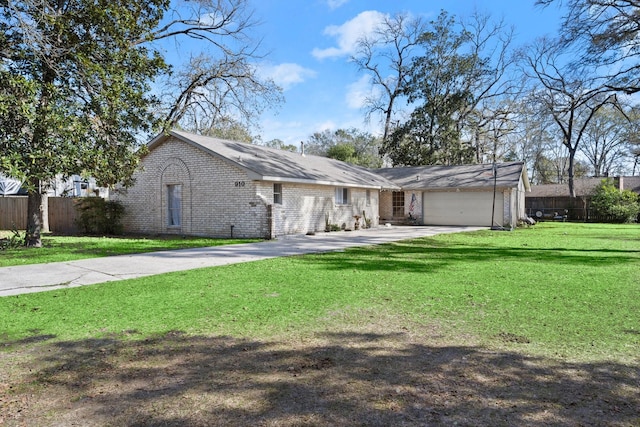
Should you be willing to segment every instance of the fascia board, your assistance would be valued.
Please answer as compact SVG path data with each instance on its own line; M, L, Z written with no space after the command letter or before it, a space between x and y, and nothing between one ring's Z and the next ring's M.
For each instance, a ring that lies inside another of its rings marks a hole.
M255 180L262 181L285 182L290 183L309 184L316 185L340 187L353 188L360 188L380 190L384 187L380 185L372 185L348 183L333 181L314 180L290 178L286 177L266 176L262 176L255 174L254 176L250 176L250 178ZM400 189L400 187L397 187L393 189Z

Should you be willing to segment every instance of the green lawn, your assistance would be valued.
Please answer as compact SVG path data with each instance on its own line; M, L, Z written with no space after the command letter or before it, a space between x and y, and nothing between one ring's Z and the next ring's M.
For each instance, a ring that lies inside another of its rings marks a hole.
M196 247L206 247L260 241L256 239L218 239L175 236L149 237L81 237L46 235L42 238L43 248L27 248L23 247L0 250L0 267L41 263L62 262L90 258L167 250L180 249ZM8 237L12 234L6 231L0 233L0 237Z
M370 247L349 249L343 252L301 256L181 272L86 287L0 298L0 338L10 350L11 343L44 337L60 340L113 336L131 340L178 330L189 334L222 335L263 339L275 336L312 334L339 323L345 328L383 318L406 323L408 328L438 327L450 343L519 350L526 353L579 360L600 360L637 361L640 353L640 226L634 225L545 223L512 232L485 231L444 235Z

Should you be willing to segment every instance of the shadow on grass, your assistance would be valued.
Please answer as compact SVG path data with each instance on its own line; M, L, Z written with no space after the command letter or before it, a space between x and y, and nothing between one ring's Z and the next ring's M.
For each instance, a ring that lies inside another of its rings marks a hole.
M392 426L411 425L559 425L639 425L640 373L638 367L612 363L567 363L463 346L432 346L421 344L407 334L327 333L312 340L263 342L222 337L189 336L174 332L162 336L136 341L113 338L37 344L26 351L31 358L19 384L10 384L10 391L0 401L0 419L8 423L82 425L173 426L236 425Z
M550 265L559 265L611 266L640 262L640 250L607 249L587 248L579 249L513 247L506 248L490 246L454 244L428 238L423 238L397 243L384 244L373 247L350 248L340 253L327 253L309 257L308 260L313 263L323 263L328 267L338 269L357 269L371 271L381 270L388 271L414 271L419 272L452 266L460 262L500 262L512 260Z

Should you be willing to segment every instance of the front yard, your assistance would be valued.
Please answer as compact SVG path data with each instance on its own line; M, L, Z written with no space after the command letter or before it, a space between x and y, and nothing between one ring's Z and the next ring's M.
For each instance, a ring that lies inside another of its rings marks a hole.
M439 236L319 255L309 255L176 273L93 286L0 298L0 425L232 425L288 426L293 425L613 425L640 425L640 227L633 225L545 223L512 232L486 231Z
M146 236L142 237L128 236L110 236L104 237L86 236L80 237L45 234L42 238L43 247L39 248L12 247L0 251L0 267L41 263L62 262L91 258L178 249L246 243L260 241L257 239L219 239L195 237L171 236ZM0 238L10 239L14 234L10 231L0 231ZM24 238L24 230L20 234L20 243Z

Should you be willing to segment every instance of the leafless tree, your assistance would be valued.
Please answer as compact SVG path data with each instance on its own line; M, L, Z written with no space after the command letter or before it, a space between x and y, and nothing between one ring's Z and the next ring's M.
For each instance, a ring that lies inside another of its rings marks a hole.
M458 125L464 127L468 138L473 140L472 144L475 148L477 162L486 161L485 156L490 153L492 161L498 157L500 141L514 130L512 115L505 106L521 91L520 79L509 75L515 62L515 57L512 53L513 28L507 27L502 20L495 21L488 15L475 11L471 16L461 22L462 29L468 40L466 46L477 63L475 67L478 71L472 79L468 79L466 91L472 94L472 101L462 113Z
M636 125L630 121L633 114L629 108L626 112L614 106L605 106L597 112L586 130L584 140L580 150L588 161L592 169L594 176L598 177L621 172L621 161L628 158L630 154L630 139L634 133L633 129Z
M532 80L536 84L531 93L533 102L551 117L559 133L562 143L568 150L568 184L570 197L575 197L574 176L575 157L590 122L599 109L608 104L615 104L617 100L611 89L602 83L589 67L584 67L579 70L568 66L566 60L567 55L571 53L559 41L548 38L541 38L522 55L526 66L523 70Z
M566 12L561 30L561 42L566 45L580 46L575 57L574 65L579 66L585 63L597 65L606 73L606 85L609 89L630 94L640 92L640 17L640 3L636 0L538 0L537 4L547 6L555 3L566 7Z
M275 106L282 102L281 90L272 80L261 78L255 63L264 58L259 41L252 33L259 23L254 18L248 0L182 0L173 4L165 23L139 42L144 43L175 43L176 50L189 52L188 44L175 41L186 38L198 43L199 49L194 53L190 52L188 61L177 64L177 71L167 75L164 84L163 100L165 123L169 127L179 123L183 127L199 133L208 131L218 125L233 121L247 126L252 125L265 108Z
M396 106L398 99L402 97L405 85L408 77L410 61L418 45L418 39L428 28L421 17L413 17L407 14L398 14L393 16L387 16L371 35L362 37L358 41L357 51L351 59L361 71L365 71L370 74L373 87L380 90L366 100L366 116L368 121L373 114L380 113L384 121L383 140L388 139Z

